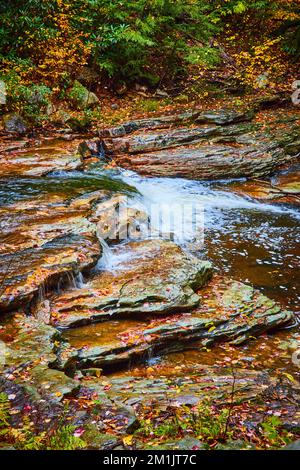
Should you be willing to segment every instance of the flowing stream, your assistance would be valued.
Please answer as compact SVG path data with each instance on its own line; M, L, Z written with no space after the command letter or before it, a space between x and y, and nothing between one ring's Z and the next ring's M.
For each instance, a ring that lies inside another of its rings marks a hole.
M204 182L193 181L177 178L152 178L142 177L131 171L120 170L118 177L125 183L137 189L137 193L130 197L129 205L145 211L150 217L150 231L141 233L141 238L149 236L168 236L185 249L191 251L199 257L212 261L216 272L250 284L294 311L296 318L295 324L280 332L251 342L239 348L234 348L226 346L216 347L208 353L193 349L180 353L175 353L162 357L150 357L147 365L157 366L162 373L172 375L178 366L193 367L202 364L216 364L223 357L237 358L257 368L269 367L295 371L290 359L282 356L279 344L293 337L299 339L299 321L300 305L299 292L300 264L299 241L300 237L299 224L300 213L295 207L259 202L249 197L236 194L230 191L230 181ZM126 270L126 263L131 255L129 250L116 255L114 247L102 241L104 254L98 265L101 270ZM144 375L146 366L137 366L134 370L118 372L117 374L131 374ZM80 335L91 334L90 327L83 327ZM188 216L182 219L182 207L187 210ZM188 212L192 205L194 212ZM97 325L92 328L97 329Z
M204 182L192 181L179 178L151 178L141 177L132 171L121 171L121 179L127 184L136 188L138 193L131 198L130 205L144 210L150 217L150 228L145 236L168 236L177 243L201 257L210 259L214 263L215 270L245 282L249 282L269 295L281 301L286 305L292 307L295 313L299 313L299 288L300 262L299 243L300 237L299 224L300 212L293 207L259 202L249 197L244 197L227 190L230 182ZM100 262L102 268L113 269L113 249L104 246L104 256ZM122 259L114 261L120 270L122 264ZM126 256L123 263L126 264Z
M180 178L153 178L141 177L134 172L120 169L106 170L97 167L89 171L64 171L54 172L45 177L9 179L3 180L0 186L0 203L2 207L15 203L26 204L27 200L39 205L42 200L58 201L65 197L70 199L99 190L112 190L127 197L128 206L147 214L150 220L149 224L141 224L140 239L160 236L169 238L198 257L209 260L213 263L215 274L221 274L252 285L294 312L299 320L300 306L299 292L300 264L299 241L300 235L299 226L300 212L296 207L285 204L264 203L235 192L230 181L206 182L193 181ZM262 337L239 348L231 348L230 354L223 352L230 358L237 356L255 359L257 368L267 365L274 367L284 367L287 371L291 366L291 362L284 362L277 356L279 342L294 337L299 339L299 325L293 325L275 335L270 335L265 342ZM221 346L207 353L193 350L157 358L149 358L149 364L159 364L174 372L174 364L206 364L215 363L223 353ZM125 271L128 260L134 255L129 249L117 250L115 244L102 240L103 255L96 266L99 271ZM99 328L95 325L74 330L71 335L89 335ZM84 285L84 279L80 276L70 280L70 285L78 288ZM140 365L137 372L142 375L145 367ZM242 180L237 183L242 187L248 183ZM126 239L120 242L126 245Z

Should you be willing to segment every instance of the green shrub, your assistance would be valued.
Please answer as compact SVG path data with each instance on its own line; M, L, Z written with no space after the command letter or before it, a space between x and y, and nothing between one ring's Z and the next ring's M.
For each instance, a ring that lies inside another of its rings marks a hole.
M60 421L56 429L53 429L48 432L44 431L40 433L35 433L29 417L24 417L22 424L18 427L12 427L9 422L10 403L7 394L3 393L0 393L0 439L13 445L16 449L23 450L74 450L82 448L86 446L86 444L81 438L74 435L76 427L71 425L65 425Z
M75 80L73 85L68 94L68 97L75 106L76 107L80 108L82 104L86 100L87 90L79 81Z
M141 421L141 426L136 433L148 437L162 437L171 438L178 437L187 432L197 438L209 443L226 440L232 436L232 432L228 428L228 421L230 414L230 410L226 408L219 411L214 410L211 403L204 399L196 408L183 407L179 408L172 416L160 422L160 420L145 420Z
M146 112L154 112L158 110L160 106L160 104L157 100L153 100L149 99L150 100L145 100L140 103L139 102L140 108Z
M288 432L282 428L282 421L276 416L269 416L265 421L261 423L262 433L264 437L270 445L274 448L279 448L288 444L292 441L292 439Z
M10 111L17 111L35 125L45 118L45 112L47 107L50 103L51 89L43 84L35 84L27 85L23 84L20 76L16 71L12 70L8 73L0 75L0 79L4 81L6 86L6 103L5 108Z

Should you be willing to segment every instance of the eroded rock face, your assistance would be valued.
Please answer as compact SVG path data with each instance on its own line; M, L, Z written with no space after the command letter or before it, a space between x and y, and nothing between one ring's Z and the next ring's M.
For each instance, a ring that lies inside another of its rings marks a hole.
M181 128L174 130L162 132L143 134L138 134L123 138L105 139L103 142L103 150L108 155L117 155L121 153L132 154L139 153L143 153L160 149L174 147L182 145L187 145L191 142L196 142L217 134L218 128L210 126L205 126L201 127L196 127L191 129L187 128ZM90 150L96 152L97 147L95 144L98 141L94 141L94 145L92 148L92 141L89 141Z
M0 239L1 243L0 254L10 254L30 248L37 248L58 237L66 235L71 232L76 233L93 232L93 228L85 216L87 215L86 207L80 206L78 200L78 206L65 204L55 201L52 203L48 200L47 202L38 199L32 201L20 202L8 205L0 208L1 222L1 232Z
M10 310L22 306L26 307L40 296L42 301L45 293L54 288L72 283L72 278L82 271L92 268L96 263L101 254L102 250L98 237L106 238L112 235L112 231L115 227L114 222L118 221L117 233L126 231L128 223L138 224L138 217L136 213L132 214L132 220L118 218L117 208L124 199L124 195L105 190L92 191L76 197L66 189L64 194L63 187L60 194L48 194L28 200L7 204L0 208L1 221L0 250L0 310ZM125 215L131 215L126 210Z
M206 124L217 124L228 125L236 122L247 121L253 117L251 113L245 112L246 113L229 110L221 110L206 112L202 112L198 110L193 110L177 115L161 116L150 118L142 119L134 121L130 121L118 126L101 130L99 132L99 137L120 137L138 130L165 128L177 124L194 122Z
M279 166L287 163L293 160L291 156L286 154L276 143L260 144L256 146L206 145L181 149L177 148L172 150L119 157L115 158L122 167L133 169L142 175L153 176L161 176L184 177L190 179L207 180L214 179L248 177L257 177L267 175L273 172Z
M300 149L299 117L292 121L279 119L273 115L267 118L265 128L259 122L251 123L240 123L250 118L247 114L232 112L190 113L190 122L194 123L193 127L189 127L156 131L149 133L144 130L166 127L162 123L177 124L181 122L175 115L172 122L169 116L160 118L156 120L144 120L133 123L128 123L101 134L103 140L90 141L85 144L90 150L85 155L94 155L111 157L122 167L134 170L142 175L151 176L182 177L201 180L248 177L259 177L271 174L279 167L297 159Z
M112 217L112 212L123 196L117 194L112 197L110 191L100 190L87 193L81 196L75 197L69 194L48 194L24 201L20 201L0 207L1 227L0 241L1 245L0 250L0 254L9 254L29 248L37 248L54 239L71 234L84 235L89 234L93 235L96 231L98 226L99 231L105 233L105 222L100 215L110 207L111 211L109 215Z
M292 168L291 171L287 171L277 175L269 180L258 180L245 182L242 184L237 182L233 183L229 186L229 189L239 194L243 194L259 200L279 204L285 204L300 205L300 185L299 181L300 175L299 167Z
M38 300L39 292L43 298L43 291L50 287L58 286L59 282L64 281L68 281L68 276L76 275L83 270L94 266L101 252L101 247L98 240L95 236L91 236L77 235L73 234L68 236L58 237L40 247L31 249L26 249L16 253L0 255L1 290L0 303L0 307L1 311L11 310Z
M108 128L99 130L99 137L120 137L131 133L138 130L145 129L152 129L169 127L171 125L180 123L184 122L188 122L194 119L200 113L197 111L193 111L185 113L178 115L174 115L158 117L142 119L134 121L130 121L120 125L112 128Z
M198 305L199 297L194 291L204 285L211 275L211 265L183 252L180 247L171 242L160 240L150 240L139 242L133 242L117 248L115 252L116 260L126 260L119 273L106 271L97 275L81 289L71 291L55 299L52 304L52 316L55 326L76 326L101 321L120 316L155 314L164 314L176 311L189 310Z
M78 169L81 167L82 163L79 155L74 152L79 143L75 142L66 144L62 142L56 147L52 145L48 145L46 141L33 151L28 149L8 150L0 156L0 178L4 178L26 176L40 176L45 175L53 171L57 171L62 170L66 171Z
M240 344L254 337L286 324L292 320L293 314L289 311L284 310L276 303L251 287L241 283L227 279L212 281L208 287L202 289L199 293L201 299L200 306L193 310L191 314L185 313L153 320L146 324L141 322L128 328L123 325L122 320L117 324L110 321L99 325L89 331L89 327L68 332L67 339L79 350L78 359L79 367L84 368L93 366L107 368L117 365L126 365L139 360L143 360L153 354L162 354L181 351L189 347L200 348L210 346L220 342L230 342L234 344Z

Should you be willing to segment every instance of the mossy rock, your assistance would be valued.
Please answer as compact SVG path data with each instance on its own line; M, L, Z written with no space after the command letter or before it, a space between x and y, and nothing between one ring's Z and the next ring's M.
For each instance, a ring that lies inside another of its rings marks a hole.
M68 97L71 103L78 109L82 109L91 108L95 106L99 103L99 100L95 93L92 92L82 85L79 81L75 80L73 86L69 92Z
M111 434L103 433L99 432L96 426L90 423L86 428L82 438L86 443L88 449L101 450L109 450L114 448L120 443L120 439L115 436Z
M157 443L153 442L142 447L143 450L205 450L209 447L198 439L191 437L187 437L177 440L172 440L163 442L159 441Z
M216 445L215 450L255 450L256 448L253 444L243 440L230 440L222 444L220 443Z

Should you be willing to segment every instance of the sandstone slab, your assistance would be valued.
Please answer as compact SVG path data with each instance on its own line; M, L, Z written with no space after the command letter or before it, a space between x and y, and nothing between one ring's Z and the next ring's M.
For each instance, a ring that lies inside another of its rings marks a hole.
M73 290L54 299L51 306L53 323L57 326L64 327L72 327L105 320L121 316L140 316L150 314L163 314L193 309L199 302L199 297L194 291L201 287L211 277L211 265L183 252L181 248L171 242L162 240L147 240L140 242L134 242L115 248L116 267L121 262L122 270L100 272L81 289Z

